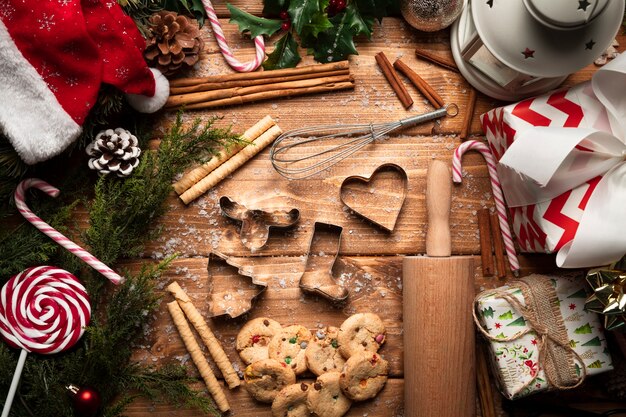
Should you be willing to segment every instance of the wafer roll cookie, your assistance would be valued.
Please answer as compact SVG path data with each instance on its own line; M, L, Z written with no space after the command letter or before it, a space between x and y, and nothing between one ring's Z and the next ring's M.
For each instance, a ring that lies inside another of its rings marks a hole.
M223 150L206 163L192 170L186 174L178 181L173 185L174 189L179 196L205 177L222 164L223 164L247 145L246 143L242 143L234 145L227 150ZM252 142L275 124L275 121L268 115L247 130L241 135L242 139L248 142Z
M188 190L178 197L187 205L213 187L261 151L283 133L278 125L274 125L259 137L251 144L240 151L234 156Z
M168 310L191 357L206 385L208 390L215 401L220 411L225 412L229 410L230 406L220 385L200 349L200 347L195 339L180 307L176 300L167 304Z
M240 380L238 375L224 351L219 341L215 336L202 316L193 304L188 296L177 282L173 282L166 288L175 298L179 305L202 339L213 359L222 373L224 378L230 389L232 389L240 385Z

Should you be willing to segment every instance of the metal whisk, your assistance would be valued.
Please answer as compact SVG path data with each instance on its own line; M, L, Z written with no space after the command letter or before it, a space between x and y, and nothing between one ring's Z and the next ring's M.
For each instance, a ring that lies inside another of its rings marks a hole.
M414 116L390 123L346 125L332 125L295 129L284 133L276 139L271 148L270 157L273 167L283 176L289 179L304 179L315 175L327 169L353 154L370 143L399 129L419 124L446 116L455 117L458 113L458 106L453 103L431 112ZM325 147L320 151L318 146L306 146L319 143L323 146L327 142L334 139L343 141L331 147Z

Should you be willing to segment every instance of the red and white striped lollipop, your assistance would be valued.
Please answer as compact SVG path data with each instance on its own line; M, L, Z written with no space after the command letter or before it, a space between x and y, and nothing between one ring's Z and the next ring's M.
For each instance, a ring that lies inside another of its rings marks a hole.
M40 266L27 269L9 279L0 291L0 335L9 345L22 349L7 398L3 408L2 417L8 416L11 405L28 352L44 354L53 354L70 348L79 340L90 320L91 310L88 295L84 287L75 276L65 270L50 266Z

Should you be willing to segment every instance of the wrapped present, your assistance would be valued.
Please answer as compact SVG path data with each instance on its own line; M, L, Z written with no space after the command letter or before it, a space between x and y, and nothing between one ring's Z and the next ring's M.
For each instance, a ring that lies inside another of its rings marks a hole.
M590 81L566 90L562 90L489 111L481 116L482 125L492 152L498 161L498 172L506 201L511 213L513 228L522 251L551 253L557 252L557 265L561 267L589 267L605 265L619 260L626 252L626 223L623 219L623 209L626 205L626 144L626 53L596 72Z
M584 309L587 296L583 280L571 277L551 277L540 275L532 275L497 289L484 291L476 297L474 318L479 329L490 343L490 357L497 385L504 396L510 399L520 398L529 394L550 389L568 389L576 387L582 383L586 376L614 369L598 315Z

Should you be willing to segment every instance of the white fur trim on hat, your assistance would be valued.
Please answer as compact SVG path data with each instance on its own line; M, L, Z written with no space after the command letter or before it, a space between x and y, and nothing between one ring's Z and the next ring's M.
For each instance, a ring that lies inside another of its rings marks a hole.
M144 95L132 94L125 94L130 105L139 112L146 113L154 113L163 107L169 97L169 83L167 79L158 69L150 68L155 80L155 92L153 96L149 97Z
M0 20L0 127L18 153L22 160L28 164L34 164L48 159L60 153L80 135L81 128L62 107L51 90L35 69L26 59L15 45L4 23Z

